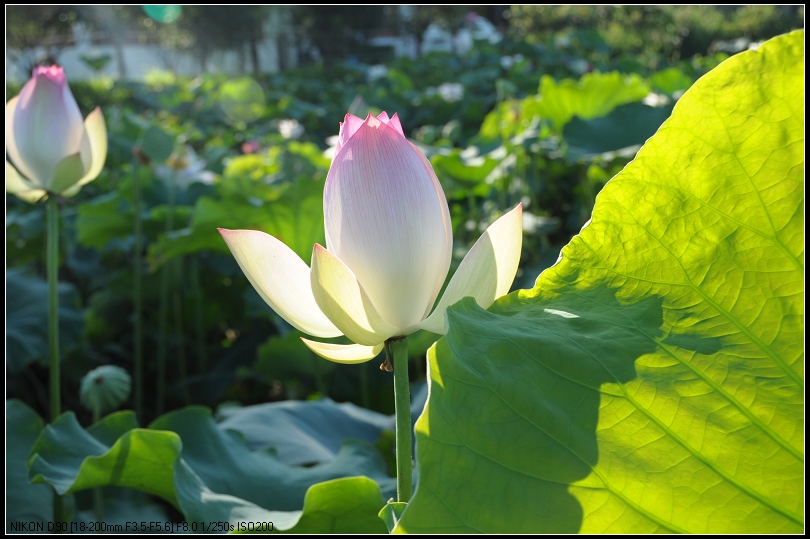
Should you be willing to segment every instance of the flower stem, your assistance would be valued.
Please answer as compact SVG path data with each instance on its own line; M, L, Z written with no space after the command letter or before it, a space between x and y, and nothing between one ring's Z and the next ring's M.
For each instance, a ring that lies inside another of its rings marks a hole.
M387 352L393 360L396 431L397 501L407 503L410 499L412 492L412 436L408 368L408 337L391 338L386 343Z
M58 316L58 293L59 217L58 202L55 196L51 196L47 202L47 265L49 320L48 326L50 349L50 412L52 422L61 414L59 337Z
M166 379L167 345L168 305L169 267L166 263L161 269L159 291L158 322L159 328L158 336L157 357L156 409L156 415L161 415L164 411Z
M191 283L193 294L195 317L195 332L199 374L202 382L202 389L201 393L203 402L208 398L209 388L204 324L203 313L203 298L200 282L199 256L192 257L191 276Z
M93 503L97 522L99 523L103 522L103 502L102 487L93 488ZM93 425L97 424L101 418L101 410L99 402L95 402L93 409Z
M192 401L188 379L188 373L186 357L184 324L182 308L182 289L174 291L172 298L177 346L177 359L181 388L181 392L186 406L192 405ZM175 260L173 265L176 272L176 283L182 280L182 258Z
M157 364L157 397L156 407L158 416L163 413L165 403L167 351L169 304L169 289L172 266L168 261L161 270L159 295L159 307L158 318L159 326ZM175 194L173 180L168 186L166 219L165 224L165 233L172 232L174 225L174 202Z
M59 334L58 315L58 296L59 232L59 210L57 196L51 195L47 202L47 238L46 257L48 288L48 327L50 351L50 414L52 423L61 414ZM53 503L53 520L57 523L63 522L63 499L54 490Z
M142 253L142 239L141 206L142 200L139 163L136 158L133 164L133 182L134 192L133 196L134 224L133 291L134 315L134 355L135 405L136 417L141 421L145 421L143 406L143 372L142 349L142 293L141 289Z

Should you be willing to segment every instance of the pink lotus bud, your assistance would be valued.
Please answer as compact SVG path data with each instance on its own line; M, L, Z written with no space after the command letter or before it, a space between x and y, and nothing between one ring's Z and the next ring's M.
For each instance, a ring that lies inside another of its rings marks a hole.
M384 112L376 117L370 115L364 120L348 114L341 125L335 155L326 180L324 195L325 228L327 248L315 244L310 267L279 240L262 232L242 230L219 230L243 271L264 300L286 321L303 332L322 338L344 334L357 344L340 345L304 340L305 344L324 358L347 364L370 360L378 354L388 338L407 335L420 329L445 334L445 308L466 296L473 296L481 307L489 307L496 298L508 292L517 270L522 240L522 211L520 205L493 223L470 250L455 273L437 306L433 308L449 269L452 249L452 230L446 198L429 162L419 149L405 138L397 114L390 118Z
M422 152L405 138L397 115L390 119L384 112L378 119L371 115L364 121L347 115L340 136L345 140L337 152L327 177L324 193L324 211L327 249L345 263L354 273L383 317L397 327L406 328L421 321L432 306L448 272L452 253L452 229L447 201L431 165Z
M79 108L69 88L62 68L57 66L35 68L32 77L23 88L19 95L11 99L6 106L6 135L7 153L17 170L7 164L7 191L17 194L23 198L32 198L29 193L64 193L68 195L77 192L80 186L95 179L103 167L107 151L107 137L106 128L101 111L97 108L83 121ZM11 181L8 177L9 169L15 177Z

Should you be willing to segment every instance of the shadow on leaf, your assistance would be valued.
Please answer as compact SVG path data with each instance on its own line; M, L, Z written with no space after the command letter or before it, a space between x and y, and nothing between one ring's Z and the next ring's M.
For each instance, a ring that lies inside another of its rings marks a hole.
M589 477L598 459L597 428L601 401L619 393L618 386L636 378L635 360L655 351L663 322L662 299L654 296L631 305L621 305L611 289L602 287L549 300L516 296L494 308L497 314L482 310L469 297L449 310L450 333L430 351L431 385L428 407L417 425L417 453L420 466L418 490L400 522L400 530L414 532L578 533L584 515L579 501L569 492L571 485Z

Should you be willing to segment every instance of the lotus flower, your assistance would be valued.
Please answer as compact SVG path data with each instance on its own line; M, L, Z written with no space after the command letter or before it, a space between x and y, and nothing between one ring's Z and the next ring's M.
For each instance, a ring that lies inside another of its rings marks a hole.
M437 306L433 308L451 263L452 231L447 201L428 159L405 137L397 115L389 118L385 111L377 117L370 115L364 120L348 114L340 128L335 155L325 182L324 201L326 248L315 244L310 267L278 239L259 231L219 229L245 275L264 300L288 323L305 333L326 339L344 334L356 344L340 345L302 339L311 350L329 360L345 363L358 363L375 358L389 338L404 336L421 329L445 334L445 308L466 296L473 296L481 307L488 308L496 298L508 292L517 270L522 242L522 209L520 205L493 223L470 250L455 273Z
M155 167L155 174L165 182L173 182L176 187L181 190L187 190L192 183L212 184L216 176L213 172L205 170L206 165L206 161L198 157L196 153L190 145L184 145L181 149L174 151L166 161L166 165L159 165Z
M57 66L35 68L32 77L25 85L18 96L11 99L6 106L6 145L7 153L14 166L6 160L6 190L26 200L34 201L49 193L69 196L77 193L81 186L95 179L102 170L107 155L107 132L101 110L97 107L83 122L80 110L69 88L62 68Z

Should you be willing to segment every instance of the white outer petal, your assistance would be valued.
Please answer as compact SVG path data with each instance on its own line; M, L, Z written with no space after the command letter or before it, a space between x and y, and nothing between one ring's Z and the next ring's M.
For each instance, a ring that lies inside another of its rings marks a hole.
M318 355L328 360L339 363L348 364L355 364L367 362L375 357L381 352L384 347L384 342L373 346L365 346L357 344L347 345L324 343L308 340L303 338L301 339L308 348Z
M77 185L83 185L92 181L98 176L103 168L106 159L108 148L108 141L105 121L100 108L96 107L86 118L84 124L91 158L89 166L84 175L79 181Z
M437 196L441 201L443 209L444 231L444 236L446 248L446 258L444 261L445 269L441 278L437 281L433 292L422 316L423 318L427 317L435 303L437 297L443 285L451 263L453 243L453 236L452 223L446 198L441 185L432 168L432 166L427 158L414 144L410 143L417 152L423 162L424 166L430 171ZM399 123L396 113L392 119Z
M382 317L353 273L342 261L317 243L313 249L311 275L311 287L316 302L324 314L351 340L362 345L372 346L384 341L390 337L401 333L398 329L390 324Z
M479 306L486 309L499 297L507 293L513 282L519 264L522 242L522 205L519 204L516 208L501 217L486 230L466 255L447 287L444 294L434 312L427 318L413 328L409 328L409 333L418 329L423 329L440 334L445 334L445 312L447 307L468 296L474 297Z
M8 161L5 162L6 180L6 192L13 194L25 201L32 203L36 202L46 195L46 191L31 186L17 171Z
M421 321L430 307L447 274L451 255L451 240L449 211L440 185L426 158L395 129L370 116L337 154L328 173L324 193L324 208L327 248L348 266L361 284L384 319L398 328L406 328Z
M9 157L22 176L38 187L44 186L39 179L33 176L31 172L23 161L18 151L14 136L14 119L16 107L20 96L16 96L8 101L6 107L6 149Z
M254 288L275 312L294 327L308 334L325 338L343 335L319 309L314 299L310 285L310 270L304 261L288 247L272 236L263 232L250 230L233 230L219 229L219 230L239 265Z
M74 187L83 175L85 170L83 160L81 154L77 153L67 156L59 162L55 168L48 186L48 190L54 193L61 193Z

